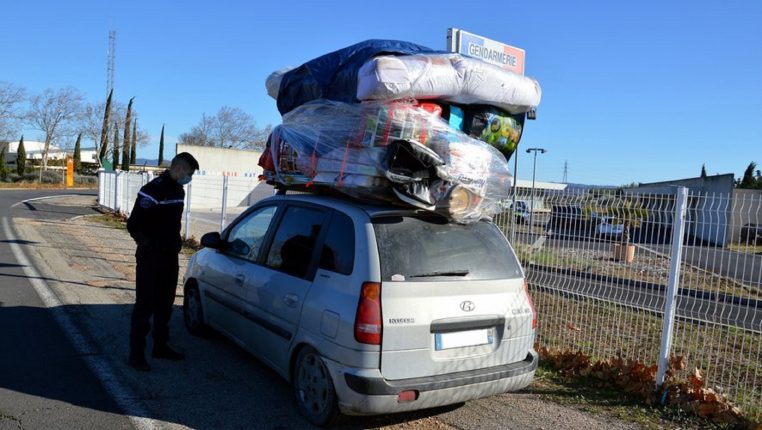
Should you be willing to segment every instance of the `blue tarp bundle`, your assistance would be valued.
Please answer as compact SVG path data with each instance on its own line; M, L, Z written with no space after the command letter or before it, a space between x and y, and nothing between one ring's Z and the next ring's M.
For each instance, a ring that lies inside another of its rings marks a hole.
M358 43L314 59L286 73L280 85L277 101L278 110L283 115L303 104L316 99L325 99L349 103L357 103L356 95L358 70L368 60L376 56L386 54L398 54L403 55L425 53L442 53L430 48L408 42L401 41L373 39Z

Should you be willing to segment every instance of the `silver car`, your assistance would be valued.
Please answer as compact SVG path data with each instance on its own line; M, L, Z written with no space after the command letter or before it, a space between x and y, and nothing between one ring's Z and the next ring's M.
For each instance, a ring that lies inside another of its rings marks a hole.
M209 233L202 238L203 249L191 257L185 277L184 320L191 334L203 334L211 326L276 370L292 384L299 410L314 425L329 425L340 412L349 415L366 415L406 411L456 403L520 389L531 383L538 362L534 348L536 316L523 271L511 246L497 227L487 220L465 225L450 223L435 214L390 206L368 206L346 199L311 195L280 195L265 199L248 209L221 233Z

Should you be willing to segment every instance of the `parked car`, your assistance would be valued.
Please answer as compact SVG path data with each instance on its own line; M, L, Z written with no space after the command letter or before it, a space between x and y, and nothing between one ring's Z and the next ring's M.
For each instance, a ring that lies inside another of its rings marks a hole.
M516 224L529 224L530 222L536 226L546 226L550 221L551 211L543 206L540 200L535 200L535 205L533 209L530 201L521 200L517 200L514 207L513 202L507 201L507 210L512 211Z
M620 238L624 231L624 224L620 223L613 217L603 216L598 218L599 221L596 227L596 232L598 236L610 238Z
M522 268L508 240L491 221L484 220L465 225L452 223L434 213L383 206L366 206L343 198L309 195L277 195L256 203L221 233L208 233L201 238L205 248L191 256L184 280L184 320L189 333L203 335L211 326L260 359L292 384L299 410L312 424L328 425L338 414L363 415L399 412L452 404L523 388L532 381L538 359L533 347L537 320Z
M746 244L758 245L762 245L762 225L752 224L745 224L741 229L741 243Z

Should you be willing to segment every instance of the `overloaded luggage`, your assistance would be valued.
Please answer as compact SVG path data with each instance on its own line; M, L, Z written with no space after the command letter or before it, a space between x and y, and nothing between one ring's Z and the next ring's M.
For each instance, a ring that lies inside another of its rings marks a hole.
M507 162L520 140L526 111L537 108L542 94L536 81L478 60L450 53L443 53L405 42L372 40L364 42L320 57L294 69L281 69L267 78L268 94L276 98L284 122L273 130L260 161L267 182L282 188L338 192L367 201L407 205L438 212L458 222L470 222L498 212L500 201L509 196L512 181Z

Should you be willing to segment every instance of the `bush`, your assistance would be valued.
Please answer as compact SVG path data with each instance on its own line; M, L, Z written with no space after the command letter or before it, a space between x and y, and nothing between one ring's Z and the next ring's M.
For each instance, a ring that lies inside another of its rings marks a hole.
M4 181L8 183L13 183L18 182L20 181L22 177L16 173L14 172L10 172L12 173L7 173L4 178Z
M74 178L74 182L77 184L88 185L93 185L97 184L97 177L95 176L89 176L79 175L75 174Z

